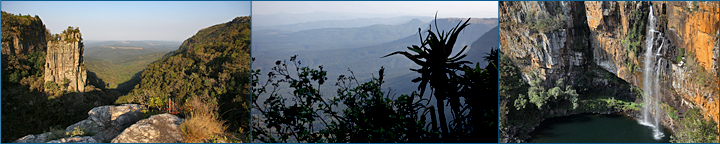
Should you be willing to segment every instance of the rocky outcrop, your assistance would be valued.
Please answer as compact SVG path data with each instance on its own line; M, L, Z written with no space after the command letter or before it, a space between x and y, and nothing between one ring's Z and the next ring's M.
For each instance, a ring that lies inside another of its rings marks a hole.
M2 54L8 55L19 56L21 57L35 51L45 51L46 47L46 37L49 33L45 26L38 16L32 17L28 15L26 16L15 15L2 11L3 22L2 43Z
M151 116L150 118L142 120L133 125L126 129L111 142L114 143L177 143L182 142L183 138L180 129L180 125L184 120L168 113Z
M83 131L84 135L89 135L91 139L84 137L74 137L61 139L55 142L93 142L91 141L100 142L108 142L120 134L124 130L131 125L143 118L143 113L140 111L146 108L142 105L132 104L126 104L118 106L102 106L94 108L88 112L89 117L86 119L67 127L64 132L66 133L70 133L78 129ZM47 136L51 133L42 133L44 134L26 136L15 141L17 143L41 143L47 141Z
M83 61L82 55L84 48L81 34L77 28L73 30L70 28L61 34L60 33L58 38L47 41L47 52L45 61L45 72L44 77L45 81L52 81L58 84L66 84L66 90L69 91L84 92L87 78L87 73ZM65 81L66 78L69 81Z

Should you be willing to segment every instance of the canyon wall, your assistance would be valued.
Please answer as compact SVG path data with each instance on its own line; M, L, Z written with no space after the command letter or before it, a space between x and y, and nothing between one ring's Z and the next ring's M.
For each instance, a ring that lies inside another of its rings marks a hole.
M661 72L662 101L678 109L682 112L686 109L692 107L700 108L708 118L718 121L718 88L717 65L718 51L717 47L718 17L718 2L682 2L678 1L668 2L616 2L602 1L604 2L585 2L588 25L592 31L591 40L595 64L634 85L642 88L644 61L644 46L635 51L631 45L638 40L644 40L642 29L646 29L647 15L652 5L653 14L657 19L655 29L660 33L653 33L658 37L662 34L663 39L657 39L654 49L659 50L658 63L653 67L658 67ZM644 41L638 41L644 45Z
M619 78L636 87L642 88L644 64L645 40L649 12L652 5L653 15L657 18L654 50L659 51L655 66L660 74L662 101L680 111L675 115L682 115L688 108L699 108L708 119L718 122L718 2L612 2L608 1L596 2L544 2L519 1L517 2L500 2L500 50L514 61L511 62L519 68L526 83L534 72L543 80L546 87L551 86L561 77L577 87L603 88L613 84L605 78L609 75ZM582 78L589 73L594 73L593 78ZM583 80L591 84L582 85ZM667 112L660 115L667 117ZM641 99L635 102L642 103Z

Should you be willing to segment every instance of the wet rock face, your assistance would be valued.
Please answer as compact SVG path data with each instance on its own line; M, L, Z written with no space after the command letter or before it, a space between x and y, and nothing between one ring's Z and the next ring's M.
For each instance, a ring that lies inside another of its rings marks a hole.
M62 83L64 79L69 79L66 90L69 91L84 92L85 84L86 86L87 73L83 63L82 52L83 54L83 44L80 32L74 33L69 32L60 34L61 40L51 40L47 42L47 49L44 79L47 81L53 81L58 84Z
M114 143L178 143L183 141L182 134L180 130L180 125L183 121L183 119L173 115L165 113L165 114L154 115L147 119L141 120L126 129L111 142Z
M93 143L108 142L116 137L124 130L131 125L143 118L142 111L145 107L141 105L133 104L125 104L120 106L102 106L94 108L88 112L89 117L86 119L67 127L64 132L69 133L74 131L77 129L82 129L86 135L91 134L89 136L65 138L52 141L50 142L63 143ZM43 143L47 140L47 136L51 133L45 133L37 135L29 135L14 141L17 143Z

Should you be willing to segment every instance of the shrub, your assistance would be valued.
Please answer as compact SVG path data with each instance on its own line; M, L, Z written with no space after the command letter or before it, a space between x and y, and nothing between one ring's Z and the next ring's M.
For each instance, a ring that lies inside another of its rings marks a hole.
M68 136L64 133L64 130L59 128L59 126L52 126L54 127L50 127L49 133L46 137L46 141L49 141L58 139L63 138Z
M683 56L684 58L684 48L680 48L680 51L676 58L676 62L679 63L682 59Z
M91 133L87 132L85 127L75 127L73 131L69 132L67 132L64 134L68 136L67 137L81 136L92 135Z
M44 87L45 85L45 89L46 89L53 92L59 90L59 86L53 81L46 81Z
M680 143L718 143L718 130L717 123L711 120L705 120L699 109L693 108L686 113L686 117L682 118L678 121L679 129L671 138L671 142Z

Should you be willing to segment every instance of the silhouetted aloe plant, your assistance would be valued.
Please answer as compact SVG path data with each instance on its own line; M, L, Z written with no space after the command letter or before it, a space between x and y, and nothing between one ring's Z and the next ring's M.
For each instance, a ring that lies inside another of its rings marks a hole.
M438 29L437 22L437 14L435 20L435 32L432 31L432 24L429 29L427 37L423 40L422 36L421 29L418 30L420 34L421 46L413 45L406 48L415 54L405 51L397 51L382 57L385 57L400 54L406 57L422 67L419 69L410 69L421 74L421 76L412 80L414 83L420 82L419 89L422 98L428 82L433 90L437 103L437 107L439 112L440 124L442 130L443 138L447 140L449 132L444 112L444 101L448 96L450 86L449 81L450 77L457 77L455 71L462 70L462 65L472 63L468 61L459 61L468 55L463 54L468 45L455 55L451 57L452 52L458 36L463 29L468 26L469 19L464 22L460 22L446 33ZM451 108L455 111L460 111L459 99L450 97Z

